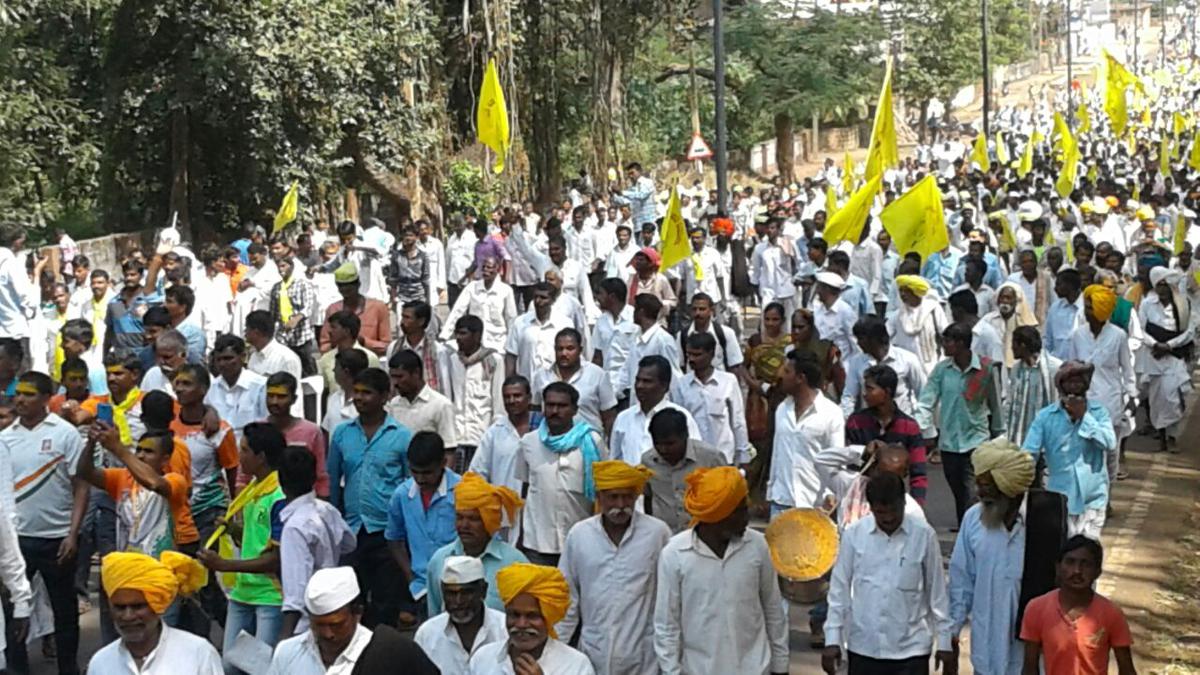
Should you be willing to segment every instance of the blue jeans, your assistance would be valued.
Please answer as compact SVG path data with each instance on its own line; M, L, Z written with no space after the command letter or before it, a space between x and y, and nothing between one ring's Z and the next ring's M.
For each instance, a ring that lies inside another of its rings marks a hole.
M234 644L239 633L243 630L270 646L275 647L282 621L281 607L273 605L248 605L230 599L227 611L222 653L227 655ZM240 670L223 658L223 664L226 675L246 675Z

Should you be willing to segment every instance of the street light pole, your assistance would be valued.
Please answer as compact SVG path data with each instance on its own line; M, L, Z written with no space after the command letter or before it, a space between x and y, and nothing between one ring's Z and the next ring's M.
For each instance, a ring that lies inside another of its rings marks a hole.
M1138 38L1140 10L1138 0L1133 0L1133 29L1132 33L1133 41L1133 70L1135 74L1139 72L1138 61Z
M991 102L991 84L988 48L988 0L981 0L981 55L983 75L983 113L982 124L985 137L990 137L990 126L989 121Z
M727 151L725 104L725 60L722 21L722 0L713 0L713 35L715 111L715 158L718 212L725 212L728 204Z
M1067 75L1067 96L1068 108L1066 116L1068 127L1073 130L1074 126L1073 85L1073 64L1072 41L1071 0L1065 0L1066 6L1066 13L1065 17L1066 27L1066 53Z

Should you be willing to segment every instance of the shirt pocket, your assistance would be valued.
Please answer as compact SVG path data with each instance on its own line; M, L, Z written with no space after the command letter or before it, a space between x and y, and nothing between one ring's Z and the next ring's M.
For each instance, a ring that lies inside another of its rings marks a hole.
M902 561L897 569L894 580L897 589L905 593L919 593L923 584L923 569L919 562Z

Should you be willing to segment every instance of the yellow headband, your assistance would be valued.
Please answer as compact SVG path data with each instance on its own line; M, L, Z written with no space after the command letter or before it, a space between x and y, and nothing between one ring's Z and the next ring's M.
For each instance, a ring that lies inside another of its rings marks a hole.
M288 387L281 385L277 385L266 388L266 392L269 394L276 395L281 395L288 396L292 394Z
M18 382L15 388L16 393L36 396L40 395L36 386L27 382Z

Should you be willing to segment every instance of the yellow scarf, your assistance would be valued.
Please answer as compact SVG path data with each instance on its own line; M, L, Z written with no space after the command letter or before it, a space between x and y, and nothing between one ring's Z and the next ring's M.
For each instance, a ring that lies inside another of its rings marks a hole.
M242 511L249 502L274 492L279 486L278 472L272 472L262 480L254 479L238 494L228 506L224 520L229 521ZM225 526L219 526L213 533L205 544L205 548L209 548L224 535L226 530Z
M694 268L694 279L699 282L704 280L702 261L700 254L694 252L691 256L691 261Z
M280 285L279 298L278 302L281 322L286 324L290 319L293 313L293 309L289 294L289 289L293 279L289 277L289 279L281 280Z
M107 305L102 299L98 301L93 298L92 305L93 346L100 344L101 335L105 320Z
M114 424L118 430L122 444L128 446L132 445L133 441L127 417L128 411L142 399L142 393L139 388L135 386L128 393L124 401L120 402L114 402Z

